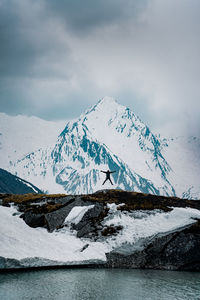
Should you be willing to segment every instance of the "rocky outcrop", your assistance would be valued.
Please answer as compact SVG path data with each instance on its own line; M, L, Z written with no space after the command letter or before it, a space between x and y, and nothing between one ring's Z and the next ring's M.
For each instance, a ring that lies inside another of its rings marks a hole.
M161 234L155 237L149 238L138 243L132 246L127 244L107 254L107 261L106 266L110 268L132 268L155 269L178 270L185 270L200 271L200 220L196 224L180 229L175 232L172 232L165 235Z
M43 195L39 196L27 195L10 196L5 194L0 196L2 205L12 206L14 204L18 210L14 215L19 214L26 224L33 228L40 227L44 227L50 232L57 230L55 235L60 234L59 230L67 225L68 227L61 230L64 233L69 232L79 238L83 244L76 253L84 254L90 251L91 243L107 243L109 239L121 238L124 232L122 225L127 223L115 223L104 221L112 217L112 213L119 218L129 216L128 222L137 222L137 218L144 218L136 215L142 213L147 217L152 217L158 214L164 215L165 222L169 222L168 219L169 215L174 212L173 207L180 209L180 214L184 213L188 210L179 208L189 208L189 211L195 211L193 218L199 217L200 201L185 200L172 197L171 198L117 190L104 190L90 195ZM181 227L185 224L190 224L193 220L188 223L184 223L180 226L175 221L175 227L170 227L170 230L176 228L174 231L167 231L169 227L162 232L163 228L161 223L160 233L150 236L148 234L139 236L135 241L132 234L130 239L125 244L118 243L118 249L114 241L114 248L108 248L113 250L106 254L107 261L105 263L101 261L100 264L104 263L104 267L111 268L135 268L200 271L200 220L195 219L197 223ZM61 265L66 265L69 263L48 260L32 257L28 259L18 260L4 257L0 257L0 268L4 269L15 268ZM74 211L83 211L82 206L91 206L87 211L87 208L78 220L74 216ZM70 212L73 217L69 221L65 221ZM89 263L94 264L94 259ZM69 231L70 227L73 231Z
M77 230L77 237L81 238L82 237L89 237L94 234L97 229L97 227L105 214L105 209L102 203L96 203L94 207L86 212L83 217L81 221L73 226L73 229Z
M86 213L81 221L73 226L76 231L77 229L77 237L83 237L90 236L90 233L94 232L97 226L106 214L107 210L106 206L96 201L88 201L82 196L66 196L66 197L51 199L52 198L47 199L43 198L42 197L41 202L38 198L36 201L24 204L17 204L18 210L23 213L21 216L27 225L34 228L39 227L43 227L47 228L49 232L53 232L53 231L62 227L66 218L73 208L77 206L85 206L94 205L94 207L88 211ZM5 202L5 205L11 205Z
M45 217L46 222L48 230L51 232L59 228L63 225L66 218L74 206L84 206L91 205L91 202L85 201L84 201L80 198L82 197L76 196L66 203L65 203L64 207L61 208L52 212L46 214Z
M45 227L45 218L44 214L35 214L31 212L27 211L29 212L27 212L22 216L24 221L25 221L25 223L31 227L35 228L40 227Z

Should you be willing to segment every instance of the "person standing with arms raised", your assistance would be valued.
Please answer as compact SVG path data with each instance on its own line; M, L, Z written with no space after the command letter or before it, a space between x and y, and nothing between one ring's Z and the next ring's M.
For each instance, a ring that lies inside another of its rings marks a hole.
M108 171L102 171L101 169L101 172L106 174L106 178L102 185L104 185L107 180L109 180L112 185L113 185L112 180L111 182L110 174L114 173L117 171L112 171L106 170Z

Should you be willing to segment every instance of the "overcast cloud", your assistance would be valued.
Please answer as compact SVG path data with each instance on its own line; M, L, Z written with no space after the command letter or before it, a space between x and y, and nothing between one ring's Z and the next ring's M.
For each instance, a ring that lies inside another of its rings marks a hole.
M120 103L128 106L156 132L184 134L200 135L199 131L200 125L199 117L200 113L200 61L199 57L200 49L200 0L100 0L68 0L64 1L46 0L0 0L0 111L12 114L23 114L34 115L50 120L75 118L89 106L95 103L105 95L113 96Z

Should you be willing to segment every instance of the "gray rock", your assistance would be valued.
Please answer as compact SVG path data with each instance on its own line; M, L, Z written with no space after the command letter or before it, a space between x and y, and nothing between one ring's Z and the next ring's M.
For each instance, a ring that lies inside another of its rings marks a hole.
M162 250L158 252L159 247L160 241L156 241L149 247L148 251L149 259L148 264L151 268L151 266L156 266L160 269L164 268L176 270L200 270L200 234L195 234L187 232L182 232L178 233L174 233L171 237L170 241L169 241L163 245L163 249L159 249ZM156 254L159 253L161 255Z
M0 256L0 269L11 269L20 268L20 263L19 261L15 259L7 258Z
M11 215L16 216L20 216L21 214L22 213L18 211L16 212L15 212Z
M54 202L57 204L61 204L66 205L71 203L78 197L71 195L69 195L69 196L57 198L48 198L48 202L52 200Z
M87 201L83 201L80 197L76 196L76 197L67 202L67 205L53 212L46 214L45 213L45 218L48 229L51 232L58 228L62 226L66 218L74 206L84 206L91 205L92 203Z
M29 212L25 212L22 216L23 219L28 226L29 224L29 226L34 228L39 227L44 227L45 225L45 221L44 214L35 214L31 212L27 211Z
M77 237L79 238L83 237L87 237L91 236L91 233L94 232L95 228L91 223L88 223L86 224L81 228L77 231ZM74 226L73 228L75 229Z
M98 219L104 210L104 207L102 203L100 203L96 202L94 207L88 210L84 215L81 221L73 226L73 229L77 230L77 237L88 237L91 233L95 231L99 225L99 221Z
M155 237L146 239L141 242L132 246L125 245L111 252L106 254L107 258L107 267L118 268L140 268L155 269L178 270L187 270L200 271L200 233L196 232L190 231L190 227L195 225L190 225L189 229L184 229L180 231L169 233L165 235L159 235Z
M80 251L81 252L82 252L89 247L89 244L85 244Z
M2 206L7 207L11 207L10 203L2 202Z

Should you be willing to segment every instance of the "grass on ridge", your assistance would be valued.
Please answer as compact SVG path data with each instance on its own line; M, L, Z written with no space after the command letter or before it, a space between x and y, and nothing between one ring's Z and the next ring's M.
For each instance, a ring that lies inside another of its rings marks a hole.
M39 200L47 199L51 199L62 198L68 196L65 194L35 194L29 193L31 194L22 194L18 195L14 194L0 195L0 199L1 197L3 199L3 203L10 203L23 204L36 201Z

